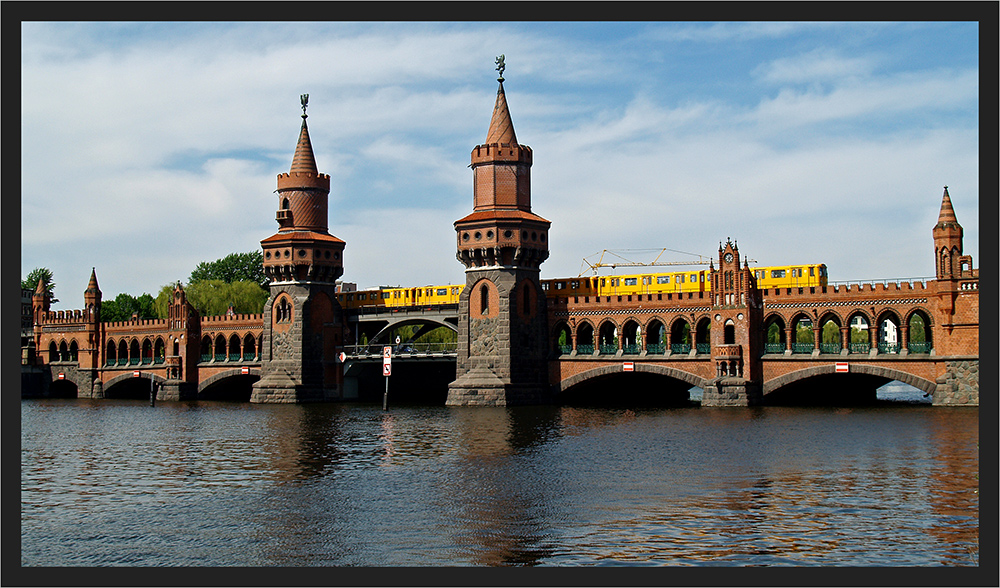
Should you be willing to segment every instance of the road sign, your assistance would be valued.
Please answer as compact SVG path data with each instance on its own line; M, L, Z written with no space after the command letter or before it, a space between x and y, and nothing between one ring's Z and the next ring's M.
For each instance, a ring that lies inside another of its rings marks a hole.
M140 377L140 371L136 370L137 371L133 371L133 377Z
M626 372L633 372L634 370L634 362L624 362L623 365L623 370Z
M392 375L391 374L391 363L383 363L383 375L387 377Z
M835 362L835 373L849 373L849 364L846 362Z
M340 363L344 363L346 359L346 355L345 352L340 352L338 356Z
M382 355L384 359L387 359L391 358L392 348L391 346L384 346L383 348Z
M58 373L58 379L61 380L65 379L65 377L64 373L60 373L62 372Z
M251 372L250 371L249 367L242 367L241 370L241 374L246 375L247 375Z

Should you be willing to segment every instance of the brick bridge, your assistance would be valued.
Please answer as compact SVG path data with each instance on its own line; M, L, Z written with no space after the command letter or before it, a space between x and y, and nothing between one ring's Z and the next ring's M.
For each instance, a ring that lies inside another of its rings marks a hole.
M329 175L318 173L307 128L304 97L301 129L290 172L278 175L278 233L261 241L271 294L262 314L201 317L176 286L165 320L100 321L101 293L94 270L84 296L83 310L52 311L41 283L32 298L33 352L22 359L22 397L148 398L152 388L159 400L234 398L256 402L305 402L353 400L366 385L360 375L376 358L354 344L358 324L376 322L378 332L399 324L446 325L458 332L457 347L436 353L405 353L393 362L396 387L419 386L430 372L440 380L441 399L450 405L507 405L612 400L640 390L656 401L685 401L691 387L703 388L703 406L872 400L878 386L897 379L932 395L936 405L978 405L979 273L962 249L963 232L945 187L937 225L931 231L936 278L923 281L828 285L802 288L761 289L735 243L727 241L710 267L709 288L684 294L551 295L540 278L540 265L548 256L548 221L531 212L530 185L531 148L516 141L501 79L486 142L473 148L474 212L455 222L458 259L465 266L466 283L457 304L432 310L413 308L382 316L344 310L336 299L345 242L327 232ZM406 371L410 365L431 365L431 372Z

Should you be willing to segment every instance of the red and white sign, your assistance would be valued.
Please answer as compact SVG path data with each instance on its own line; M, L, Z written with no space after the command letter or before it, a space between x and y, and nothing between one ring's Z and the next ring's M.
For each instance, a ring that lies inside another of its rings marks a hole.
M623 370L626 372L633 372L634 370L634 362L624 362L623 365Z
M387 377L391 375L391 346L383 346L383 375Z
M849 373L849 364L846 362L835 362L835 373Z
M133 371L133 377L140 377L140 371L136 370L137 371Z
M383 363L383 375L387 377L392 375L391 374L391 363Z
M382 355L384 359L391 359L392 346L384 346L383 348Z
M65 379L65 377L64 373L58 373L58 379L61 380Z
M250 373L250 368L248 367L242 367L241 370L241 374L246 375Z
M340 363L344 363L346 359L346 355L344 352L340 352L338 356L338 359Z

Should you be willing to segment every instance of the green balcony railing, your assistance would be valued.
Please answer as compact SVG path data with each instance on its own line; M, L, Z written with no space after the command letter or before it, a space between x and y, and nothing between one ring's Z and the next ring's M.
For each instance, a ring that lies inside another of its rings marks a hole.
M577 344L577 355L590 355L594 353L595 347L593 344Z
M623 345L622 349L624 354L632 355L636 355L640 353L641 349L637 343L633 345Z
M696 343L696 352L699 354L709 354L711 351L711 344L707 343Z
M666 349L665 343L647 343L646 348L648 354L663 354Z
M212 354L201 354L201 358L200 361L203 362L208 362L212 360Z
M132 358L129 360L129 364L132 365L139 365L140 361L140 358L136 357L138 358Z
M256 353L254 352L248 352L243 354L243 361L253 361L256 357Z
M154 358L154 364L161 364L165 363L165 357L158 357Z
M898 353L900 349L900 345L897 343L891 343L879 342L878 347L879 353L886 354L891 354Z
M602 344L599 346L600 354L603 355L612 355L616 354L618 349L617 345L613 344Z
M141 360L141 364L145 365L148 364L152 364L153 360L152 357L142 357Z
M122 357L117 360L117 365L122 366L127 365L128 363L128 358L126 357Z
M689 353L691 349L691 344L677 343L679 344L671 344L671 353Z
M797 343L792 343L792 352L798 354L802 354L811 353L814 349L814 343Z
M117 360L114 358L107 358L105 366L112 366L116 364Z
M909 353L929 353L932 348L931 342L911 342L907 345Z
M216 353L214 357L214 361L219 362L224 362L228 356L224 353Z
M820 343L820 349L822 353L829 354L839 354L842 349L841 343Z
M228 356L228 361L237 362L241 360L243 356L239 353L230 353Z
M849 343L848 349L850 353L866 354L870 352L870 343Z
M772 354L779 354L784 353L786 347L784 343L765 343L765 353Z

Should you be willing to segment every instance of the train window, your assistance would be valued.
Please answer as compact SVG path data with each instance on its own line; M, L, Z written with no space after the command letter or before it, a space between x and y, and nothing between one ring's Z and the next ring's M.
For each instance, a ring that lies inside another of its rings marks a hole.
M825 266L820 266L820 276L823 277L827 277L827 270Z
M347 300L349 301L353 301L354 299L354 295L352 294L348 294L347 296Z
M560 290L565 289L565 283L563 282L556 282L555 285L555 289Z
M670 276L658 276L657 279L657 283L660 284L665 284L670 283Z
M439 296L443 296L447 295L447 289L445 288L441 288L437 290L437 295Z
M700 273L700 281L703 283L705 281L705 277L704 273Z
M603 287L605 286L606 282L605 278L601 278L600 281L600 286Z
M685 279L685 276L682 274L678 274L677 277L677 283L684 283Z
M697 274L691 274L691 282L697 282Z
M570 285L572 289L578 289L579 287L579 281L578 281L575 280L570 282Z
M624 281L626 286L633 286L637 285L637 279L635 278L625 278Z
M454 295L458 295L459 293L459 289L458 287L454 287L453 289L452 287L452 294Z
M814 267L810 267L809 269L809 273L810 277L814 277L815 275L815 269Z
M391 297L391 293L386 291L387 292L383 292L382 295L383 299L388 299Z
M772 270L771 273L771 277L774 278L784 278L785 276L785 270L781 269L783 270Z

